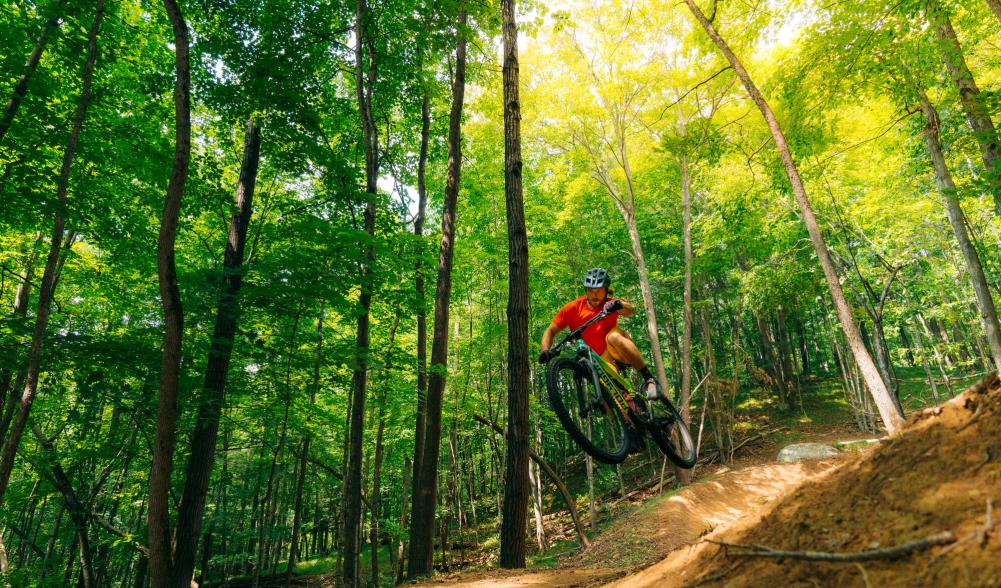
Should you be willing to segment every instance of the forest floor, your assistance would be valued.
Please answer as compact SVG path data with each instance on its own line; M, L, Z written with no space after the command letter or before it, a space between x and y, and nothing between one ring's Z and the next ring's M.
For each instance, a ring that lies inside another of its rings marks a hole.
M556 586L861 586L1000 586L1001 578L1001 530L993 530L993 505L1001 503L1001 382L995 380L972 387L936 408L916 409L921 398L903 399L913 412L903 433L889 441L846 444L850 449L835 459L787 464L772 463L779 447L789 442L862 440L857 431L824 418L811 406L811 418L788 416L797 422L793 430L774 435L742 452L731 466L709 466L693 484L676 492L635 498L644 502L599 532L589 549L557 560L555 568L523 571L485 570L442 575L426 585L477 588ZM948 532L947 545L924 548L898 558L880 556L864 562L825 562L745 556L751 549L718 544L763 545L777 550L840 553L889 548Z

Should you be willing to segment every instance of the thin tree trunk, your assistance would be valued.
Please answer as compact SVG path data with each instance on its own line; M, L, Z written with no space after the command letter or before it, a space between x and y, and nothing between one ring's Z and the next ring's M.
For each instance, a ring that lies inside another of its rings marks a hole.
M149 504L147 514L149 558L149 571L152 588L171 588L172 565L169 493L177 424L177 400L183 331L183 313L177 279L174 249L181 202L189 167L191 139L189 49L187 27L176 0L163 0L172 26L174 39L176 76L174 92L175 114L175 153L158 237L157 254L158 279L164 316L164 337L161 366L156 432L149 486Z
M461 177L461 125L465 85L466 50L467 42L465 34L466 14L464 7L460 4L457 22L457 39L455 73L452 86L452 101L449 124L447 174L442 216L442 235L439 251L439 262L436 289L431 363L432 367L425 406L426 411L423 449L420 470L415 469L415 479L407 574L411 579L431 573L433 562L435 506L437 502L439 450L440 446L442 401L447 371L449 311L454 245L456 209Z
M276 495L280 493L281 481L275 486L279 463L286 443L291 399L292 385L291 381L293 356L296 348L296 339L298 332L301 313L301 303L297 310L289 343L285 380L285 395L284 410L279 437L273 452L264 496L261 502L262 515L259 520L257 544L257 556L254 563L253 587L257 588L260 584L260 575L269 553L264 534L265 530L274 519L278 509Z
M0 375L0 399L6 394L6 402L0 410L0 447L3 446L12 419L17 410L20 393L23 389L24 382L27 374L23 370L19 370L12 387L11 380L15 371L11 369L2 369ZM15 317L24 317L27 313L31 288L34 278L38 248L44 243L44 233L38 231L33 245L25 257L22 268L23 276L16 290L12 313Z
M683 155L678 162L680 171L683 215L683 245L684 267L683 304L683 327L681 347L681 363L682 379L680 401L680 411L684 426L689 426L690 419L691 385L691 351L692 329L692 270L693 258L691 238L691 181L689 173L689 164L687 156ZM687 484L691 479L691 471L678 469L678 481L683 484ZM679 111L679 120L681 116Z
M529 464L529 476L532 492L532 503L535 527L535 534L537 546L540 551L545 551L547 544L543 521L544 511L543 513L542 492L541 475L538 465L533 462ZM535 429L537 430L535 435L537 452L541 449L541 432L536 418Z
M503 84L505 163L505 189L507 216L509 285L507 314L508 332L508 407L507 450L503 512L500 542L500 566L504 568L521 568L525 566L528 489L528 469L530 429L529 410L528 325L528 251L522 189L522 166L520 124L519 73L515 0L501 0L503 40Z
M648 271L637 225L635 210L635 202L623 131L620 140L620 153L626 174L630 203L628 210L620 205L620 210L625 218L632 248L637 266L637 272L644 304L644 313L646 317L646 326L657 376L661 388L666 390L669 383L664 365L657 323L656 313Z
M202 522L207 491L215 456L220 418L225 400L225 391L235 335L240 314L239 293L242 283L242 270L246 237L253 209L253 198L260 157L260 129L250 118L246 125L243 157L224 257L221 290L217 306L216 320L205 372L204 393L190 444L191 452L187 463L184 489L179 507L174 539L174 585L180 588L187 588L194 568L198 537Z
M47 326L58 273L58 268L63 238L69 183L73 160L90 101L93 76L97 54L97 39L104 13L104 0L97 0L95 13L88 35L88 52L82 75L83 82L82 89L73 120L73 125L63 157L57 184L57 195L58 206L56 211L48 256L39 291L39 301L36 321L28 356L25 386L21 396L20 405L10 433L0 452L0 506L3 501L13 468L15 459L38 388L42 345Z
M49 471L44 471L51 484L62 494L65 507L73 523L81 568L80 584L85 588L91 588L96 585L88 527L88 513L84 505L80 502L68 476L57 459L52 441L44 437L40 430L34 425L33 432L39 444L45 452Z
M904 423L902 415L897 411L892 398L882 381L870 354L864 345L844 294L830 254L810 204L801 178L782 130L774 114L742 64L693 0L684 1L704 29L727 59L767 122L793 189L794 195L826 279L845 336L868 387L876 403L885 426L890 434L897 432Z
M920 332L915 330L913 338L918 348L923 369L927 377L928 383L931 388L934 401L939 402L939 396L937 386L933 375L929 365L927 354L927 350L924 349L924 345L922 341ZM902 326L901 330L903 333L904 329Z
M38 66L51 34L61 25L61 16L57 14L46 21L42 28L33 50L24 66L24 71L15 85L8 103L3 117L0 121L0 143L2 143L23 100L27 93L29 83ZM60 12L63 7L61 3L58 7Z
M529 448L529 456L550 478L556 486L568 507L582 546L586 549L590 544L576 508L576 502L566 486L561 476L541 457ZM484 424L500 435L506 435L500 426L491 420L478 415L473 415L475 420ZM592 499L592 510L590 523L593 533L595 526L595 514L593 510L594 501Z
M369 318L372 296L375 256L374 247L370 241L363 249L361 284L357 322L356 345L352 382L353 394L349 432L349 450L344 479L344 530L342 574L346 588L354 588L360 584L359 563L359 527L361 519L362 482L361 477L368 360L368 352L370 343ZM365 0L358 0L356 8L355 35L355 63L356 85L365 158L367 200L364 215L364 230L374 239L375 233L377 181L378 175L378 140L372 112L372 102L376 73L375 55L371 45L370 20ZM364 54L367 47L369 71L366 76Z
M405 528L408 520L409 512L408 514L409 497L407 493L412 490L411 474L412 470L412 463L409 458L404 457L402 477L402 497L400 503L401 512L400 517L400 522L401 528ZM392 566L392 584L395 585L401 582L403 578L403 567L406 544L401 538L394 547L393 552L395 556Z
M784 376L783 378L784 382L782 399L786 409L790 411L794 409L796 391L795 386L795 376L793 369L791 358L791 351L787 334L786 324L787 322L787 314L782 306L779 306L776 315L776 339L778 343L780 361L780 365Z
M1001 146L987 105L964 58L962 47L948 15L937 0L930 0L925 7L929 22L935 30L942 56L965 113L967 121L971 128L977 141L986 170L986 175L994 200L994 210L996 215L1001 215L1001 170L997 161L1001 154Z
M377 413L378 424L372 482L372 491L370 497L370 516L371 577L369 581L374 586L379 586L379 519L381 515L381 475L384 453L384 437L386 418L384 407L387 401L387 383L383 381L383 389L381 401ZM390 331L387 356L389 355L385 369L386 379L388 379L391 368L392 351L396 330L400 321L398 314Z
M1001 371L1001 331L994 302L977 252L967 232L965 216L956 196L957 192L941 146L938 113L923 90L917 89L921 109L926 118L926 125L923 132L927 148L931 158L949 221L963 256L973 289L976 295L983 325L990 346L995 368Z
M294 503L294 512L291 541L288 562L285 579L285 588L291 587L291 579L296 564L299 559L299 549L303 496L306 469L311 441L311 434L308 428L311 419L307 416L306 424L307 428L302 437ZM317 343L313 367L312 384L310 388L309 405L314 405L317 391L320 385L320 370L322 362L323 332L325 309L325 303L321 302L317 326Z

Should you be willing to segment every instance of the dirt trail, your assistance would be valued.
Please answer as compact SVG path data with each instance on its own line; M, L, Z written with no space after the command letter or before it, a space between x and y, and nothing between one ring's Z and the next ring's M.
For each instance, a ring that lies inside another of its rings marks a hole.
M837 467L837 459L786 464L776 464L750 467L735 471L720 469L718 473L669 497L655 502L617 520L611 527L595 537L590 549L564 562L561 569L524 572L494 570L461 574L422 585L470 588L519 588L549 586L590 586L606 584L620 578L620 585L633 586L636 575L628 575L638 568L660 560L684 546L692 544L707 533L720 530L748 518L758 519L763 508L807 480L821 478ZM607 569L608 562L613 562L622 567ZM652 579L653 585L663 585L662 581Z
M809 586L910 588L916 586L1001 587L1001 475L1001 381L994 374L942 405L913 414L901 434L860 453L843 455L833 460L781 465L763 465L717 474L670 497L653 500L619 519L594 539L591 549L562 563L564 569L521 573L489 571L461 575L436 584L474 588L611 585L619 588L701 586L749 587ZM876 551L882 555L859 562L806 561L802 559L744 557L755 546L796 553L854 554ZM947 541L892 559L886 556L900 545L918 543L932 536Z

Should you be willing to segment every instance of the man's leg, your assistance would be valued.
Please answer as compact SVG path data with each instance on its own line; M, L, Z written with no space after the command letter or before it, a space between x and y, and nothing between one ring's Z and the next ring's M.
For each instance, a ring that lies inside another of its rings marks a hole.
M648 398L654 398L658 394L659 386L656 379L650 371L636 345L626 333L619 328L615 328L606 335L607 348L605 355L617 361L631 365L645 380L643 390Z
M605 355L610 357L616 361L627 364L634 368L637 372L641 372L646 366L645 361L634 342L618 327L609 332L606 338L607 349Z

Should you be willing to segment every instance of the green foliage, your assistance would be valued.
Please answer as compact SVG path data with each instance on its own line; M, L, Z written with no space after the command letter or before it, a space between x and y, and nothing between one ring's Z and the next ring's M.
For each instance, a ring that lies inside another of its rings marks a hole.
M433 314L457 2L373 2L371 50L378 62L373 94L381 170L376 236L362 230L364 162L354 73L354 4L334 2L197 0L181 4L192 32L194 125L191 170L182 207L176 252L185 323L176 464L187 460L218 306L222 263L247 118L262 125L262 153L219 444L202 532L212 537L207 579L251 577L263 536L265 576L286 566L302 441L310 439L302 513L304 575L334 572L360 284L364 244L376 250L363 472L371 502L379 420L384 421L379 558L386 578L390 552L408 535L406 465L413 458L417 399L417 313ZM766 412L795 428L803 415L778 406L764 342L784 337L802 405L814 420L844 418L843 344L823 279L767 128L724 61L684 8L674 2L601 0L550 7L538 2L522 5L521 77L525 207L530 251L532 357L555 311L581 293L580 275L598 265L612 272L615 295L636 304L638 315L621 323L651 360L630 219L646 260L669 380L680 386L683 278L681 171L685 165L691 181L695 328L692 363L697 383L715 364L714 391L733 388L731 438L752 434L755 415ZM173 150L173 53L168 22L159 3L109 2L98 53L93 96L71 175L66 226L75 239L66 252L43 345L41 385L30 419L56 448L50 453L28 432L0 512L13 586L73 585L79 570L73 528L51 476L59 464L91 514L88 531L104 584L134 578L143 542L163 327L156 273L156 240ZM717 3L715 21L759 84L783 126L856 315L870 333L881 288L893 274L881 311L891 360L906 410L929 403L921 358L956 388L985 367L979 315L935 188L915 106L915 83L939 106L946 155L991 285L997 291L1000 231L978 152L926 18L924 1L817 4L791 1L759 6L724 0ZM477 414L505 426L507 355L507 266L500 71L497 63L498 5L469 3L470 56L448 350L444 405L438 520L454 540L493 549L505 458L503 441L472 418ZM18 396L55 209L56 180L77 98L92 2L53 0L0 5L0 103L5 104L47 17L62 15L0 151L0 357L0 394ZM1000 24L981 2L943 1L996 123L1001 109L1001 61L995 48ZM543 367L533 365L533 446L559 473L586 514L588 483L583 459L546 404ZM423 237L413 235L423 96L430 104L428 211ZM615 469L598 467L594 479L599 501L619 492ZM725 422L710 408L702 443L712 452ZM26 315L12 313L16 289L25 277L31 288ZM542 480L546 511L566 508L550 481ZM549 565L572 545L564 542L537 556L534 565ZM179 497L185 473L176 465L172 490ZM706 408L706 386L693 403L693 415ZM417 263L427 287L416 292Z

